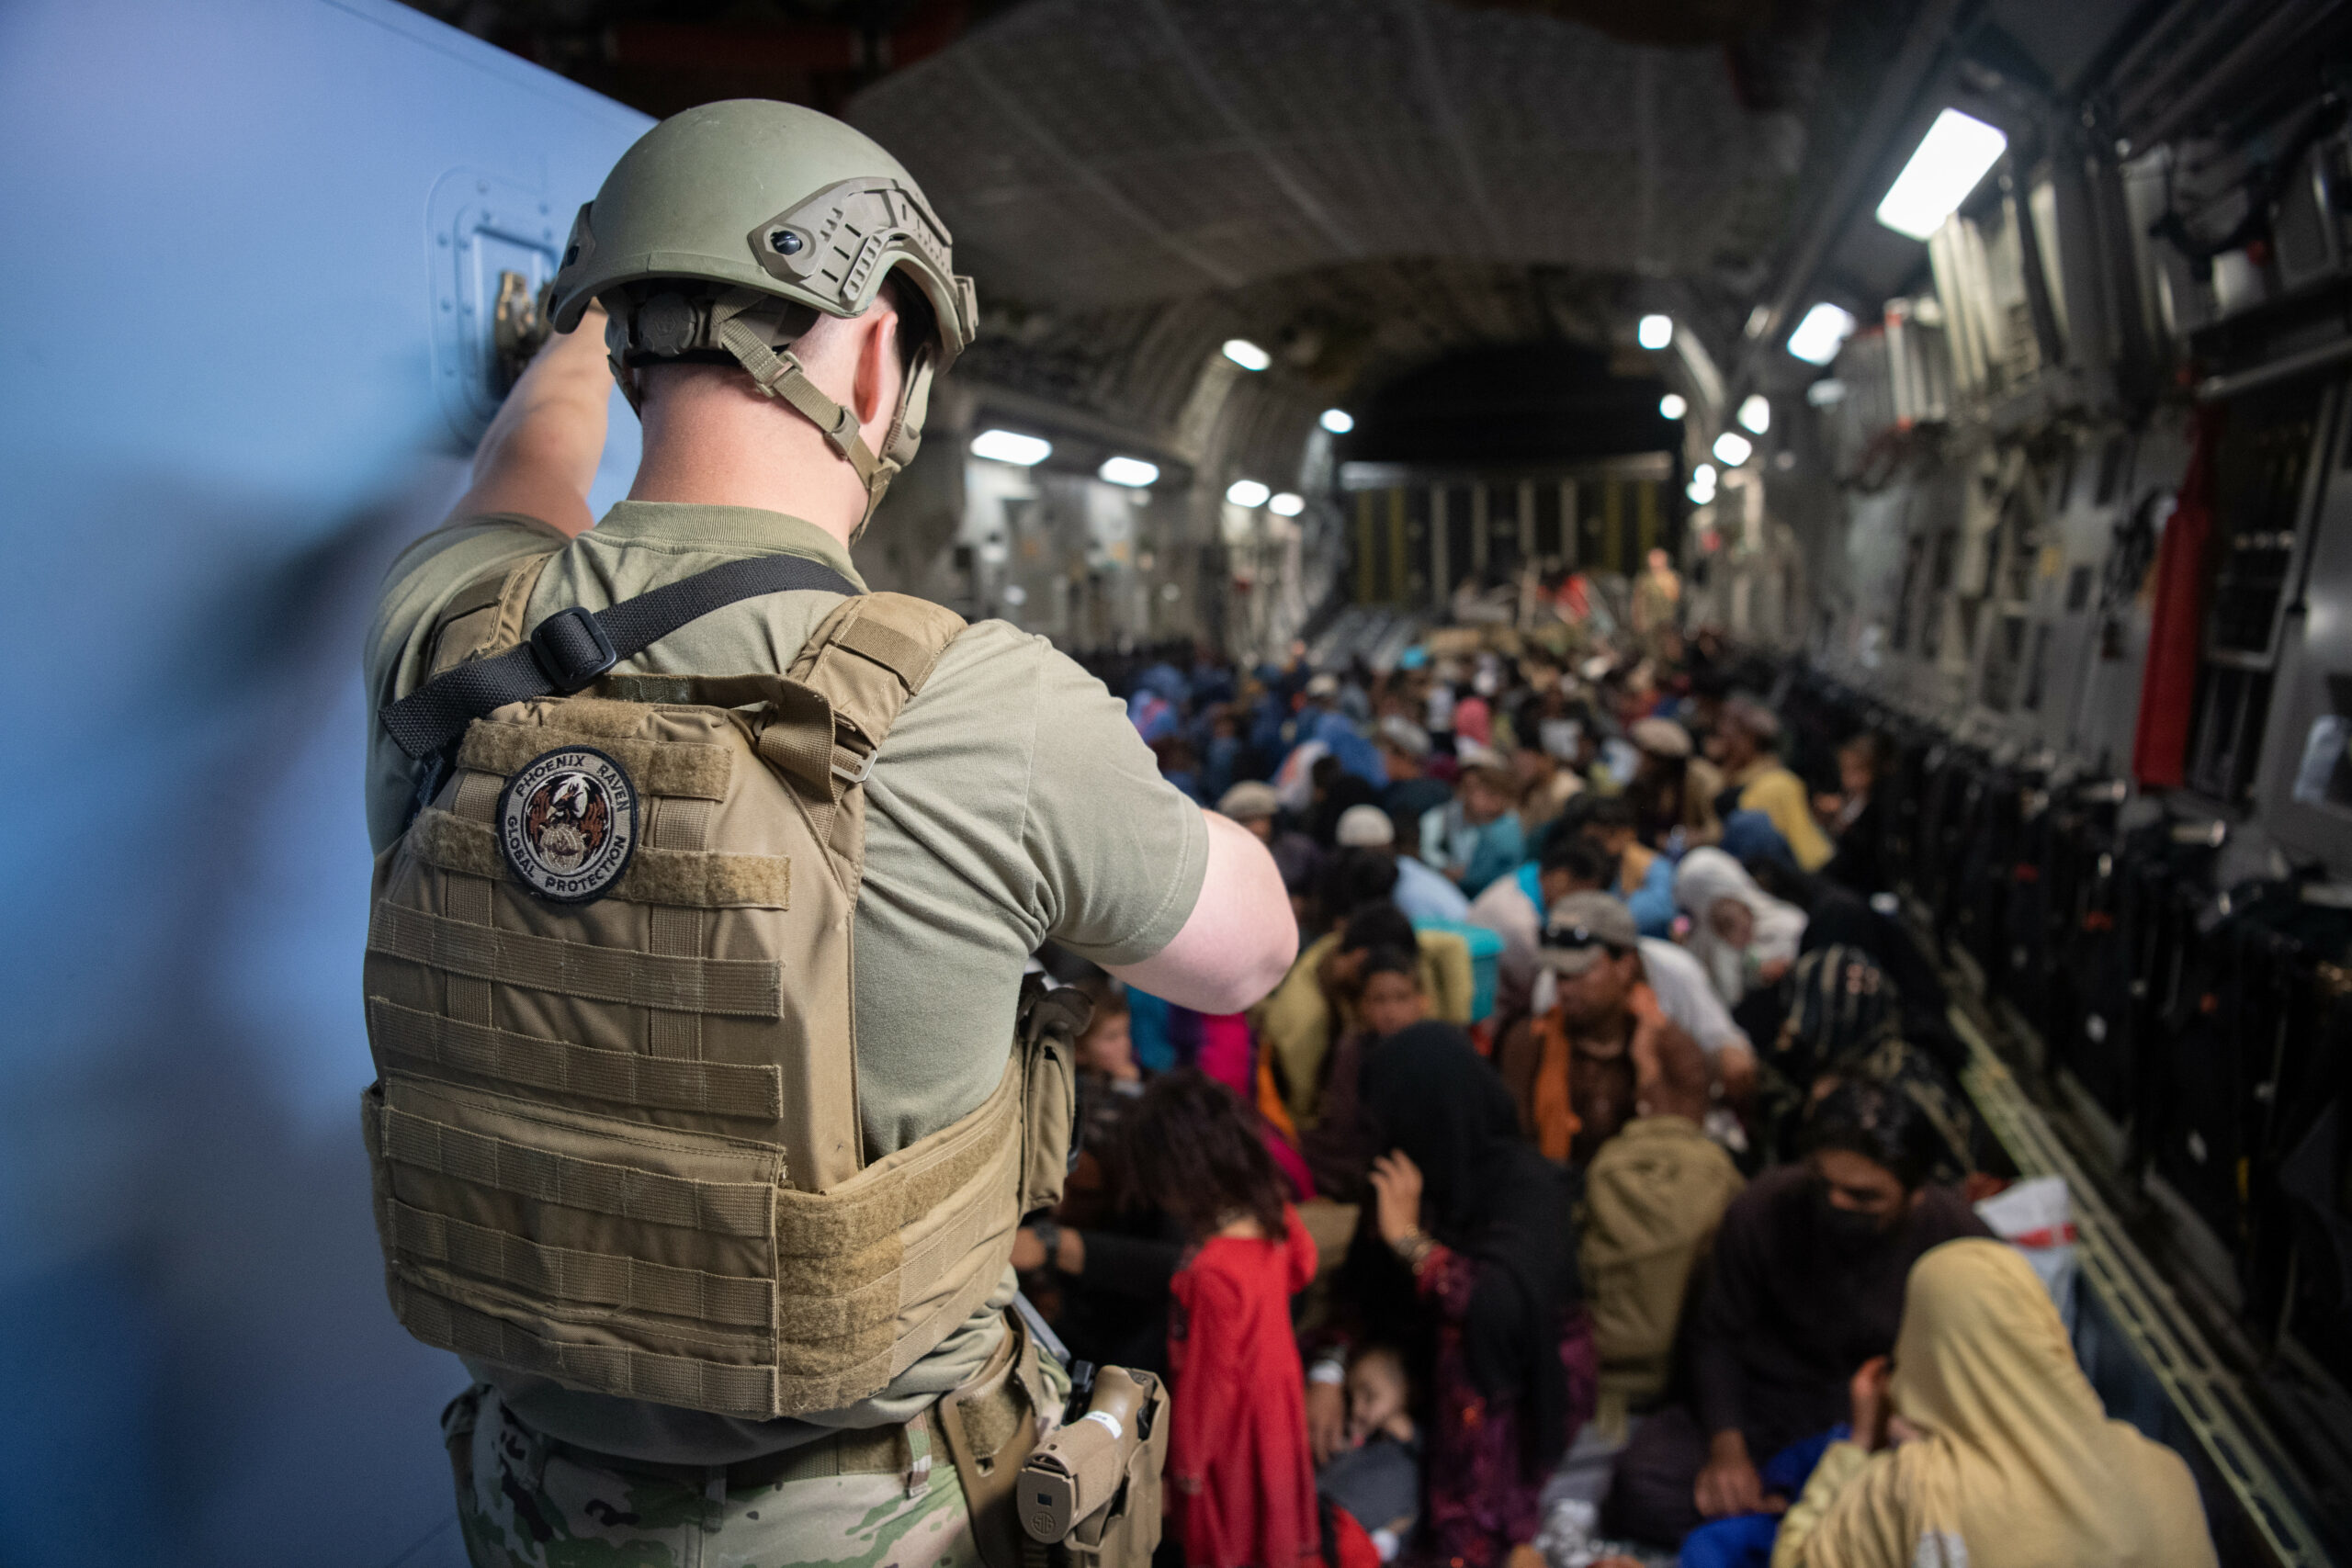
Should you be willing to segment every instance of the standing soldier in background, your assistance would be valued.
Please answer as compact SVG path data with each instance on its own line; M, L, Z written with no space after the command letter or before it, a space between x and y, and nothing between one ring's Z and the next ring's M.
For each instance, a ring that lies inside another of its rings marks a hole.
M364 1106L389 1292L411 1332L463 1356L477 1382L444 1416L468 1549L476 1564L899 1562L1014 1568L1007 1487L1061 1386L1009 1311L1015 1224L1057 1195L1069 1137L1068 1017L1022 987L1026 957L1050 938L1153 993L1211 1014L1239 1011L1280 980L1296 948L1288 899L1265 847L1166 784L1115 699L1041 638L862 586L848 550L919 441L932 377L969 343L977 315L944 231L907 172L864 135L804 108L745 100L695 107L649 130L579 216L550 295L555 329L481 444L468 496L390 571L367 650L375 730L368 810L378 859L366 976L376 1083ZM643 457L630 496L596 523L585 499L605 440L607 365L644 424Z

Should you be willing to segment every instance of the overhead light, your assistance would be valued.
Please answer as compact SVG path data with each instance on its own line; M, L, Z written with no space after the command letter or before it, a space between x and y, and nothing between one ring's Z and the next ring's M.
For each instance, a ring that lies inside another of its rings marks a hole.
M1346 434L1354 428L1355 421L1348 412L1338 408L1326 409L1320 416L1319 423L1323 429L1336 434Z
M1831 376L1815 381L1807 387L1805 395L1808 404L1816 408L1832 406L1843 400L1848 393L1844 382Z
M1277 515L1288 517L1300 514L1304 511L1305 502L1301 496L1291 492L1283 492L1273 495L1268 504L1271 512Z
M1658 411L1661 417L1669 420L1680 420L1688 411L1688 401L1679 394L1670 392L1664 395L1659 400Z
M1715 498L1716 491L1713 486L1702 486L1695 479L1686 487L1686 496L1693 504L1702 505L1709 504Z
M1263 371L1271 366L1272 359L1267 351L1247 340L1237 338L1224 342L1221 352L1228 359L1244 369L1252 372Z
M1737 412L1738 423L1751 433L1761 434L1769 429L1770 419L1770 403L1762 393L1752 393L1743 400Z
M1713 490L1717 480L1716 470L1710 465L1702 462L1694 467L1691 476L1691 482Z
M1714 457L1728 468L1736 468L1746 462L1753 452L1753 445L1749 440L1735 432L1725 431L1717 437L1713 447Z
M1879 222L1920 242L1928 240L1958 208L2006 150L2007 138L1999 129L1953 108L1946 108L1939 115L1875 211Z
M1152 485L1159 476L1159 468L1151 462L1123 456L1114 456L1103 462L1098 470L1098 477L1110 483L1139 489Z
M974 457L1022 467L1034 466L1047 457L1052 450L1051 443L1044 438L1001 429L989 429L978 434L970 442L970 451Z
M1826 301L1815 304L1790 335L1786 347L1792 355L1816 365L1826 365L1834 361L1846 337L1853 331L1857 321L1850 312Z
M1266 502L1271 495L1269 488L1258 480L1245 479L1235 480L1227 490L1226 498L1228 502L1246 508L1254 508Z
M1654 314L1644 315L1637 324L1637 340L1641 347L1647 350L1663 350L1671 344L1674 327L1673 320L1665 314Z

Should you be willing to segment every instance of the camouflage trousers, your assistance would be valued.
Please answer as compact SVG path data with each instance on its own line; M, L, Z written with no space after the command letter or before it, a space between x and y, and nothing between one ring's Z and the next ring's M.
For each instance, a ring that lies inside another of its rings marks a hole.
M783 1568L802 1564L838 1564L849 1568L981 1568L961 1486L931 1418L821 1446L767 1483L730 1485L726 1470L697 1473L678 1466L659 1473L590 1462L586 1454L540 1438L504 1410L494 1389L478 1384L447 1406L442 1423L455 1473L462 1534L473 1568Z

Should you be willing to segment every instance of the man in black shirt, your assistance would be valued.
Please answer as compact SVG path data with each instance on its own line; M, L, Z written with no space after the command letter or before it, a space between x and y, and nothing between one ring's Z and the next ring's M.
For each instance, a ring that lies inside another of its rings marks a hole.
M1686 1348L1690 1404L1664 1408L1644 1423L1618 1461L1609 1504L1611 1532L1671 1544L1705 1519L1785 1508L1792 1499L1765 1495L1757 1467L1792 1441L1824 1432L1846 1416L1849 1379L1864 1360L1891 1351L1899 1325L1907 1274L1919 1255L1948 1239L1990 1235L1957 1191L1925 1183L1936 1156L1933 1129L1901 1092L1860 1081L1842 1084L1821 1102L1807 1123L1805 1161L1760 1177L1726 1209Z

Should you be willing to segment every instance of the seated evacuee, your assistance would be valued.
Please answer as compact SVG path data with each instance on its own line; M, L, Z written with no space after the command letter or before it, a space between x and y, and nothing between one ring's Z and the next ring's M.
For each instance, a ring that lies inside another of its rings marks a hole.
M1643 936L1661 939L1669 935L1676 912L1675 886L1676 865L1669 858L1637 842L1634 807L1622 796L1600 796L1584 803L1580 812L1570 812L1579 834L1599 847L1609 859L1613 876L1606 891L1626 902Z
M1346 811L1357 806L1375 804L1381 787L1347 769L1336 755L1326 755L1315 761L1311 770L1312 804L1307 815L1307 829L1317 843L1327 850L1333 846L1337 822Z
M1458 886L1411 855L1396 853L1393 818L1378 806L1361 805L1350 807L1339 819L1334 838L1340 851L1357 850L1379 855L1394 865L1396 879L1389 897L1412 920L1466 920L1470 902Z
M1422 1395L1427 1546L1437 1562L1490 1568L1534 1537L1543 1483L1591 1410L1595 1375L1590 1334L1577 1287L1571 1181L1518 1137L1510 1100L1489 1066L1459 1041L1422 1027L1388 1041L1366 1070L1365 1100L1390 1152L1375 1166L1376 1201L1364 1211L1335 1289L1337 1311L1307 1391L1310 1437L1319 1459L1340 1450L1347 1423L1341 1369L1350 1344L1396 1344Z
M1393 1559L1409 1536L1419 1515L1421 1492L1420 1436L1410 1412L1410 1385L1402 1354L1393 1346L1374 1344L1358 1348L1348 1359L1344 1382L1347 1413L1346 1445L1319 1465L1316 1487L1322 1499L1344 1510L1364 1529L1384 1562Z
M1474 977L1467 944L1459 934L1440 931L1418 931L1392 902L1364 904L1345 916L1335 930L1306 949L1283 982L1253 1014L1260 1048L1258 1100L1268 1119L1294 1137L1312 1127L1318 1117L1324 1058L1352 1023L1363 959L1371 950L1383 945L1417 953L1430 1016L1460 1026L1469 1023Z
M1867 951L1835 942L1801 953L1791 977L1791 1007L1769 1055L1767 1082L1758 1093L1754 1130L1768 1158L1792 1158L1804 1112L1841 1082L1857 1078L1900 1090L1936 1130L1939 1149L1930 1179L1961 1184L1973 1169L1974 1118L1967 1101L1939 1056L1905 1037L1910 1015L1897 987Z
M1484 746L1464 749L1463 774L1457 795L1453 803L1424 817L1420 826L1423 858L1455 882L1473 899L1495 879L1509 873L1524 856L1524 835L1515 808L1517 784L1509 770Z
M1416 1026L1445 1032L1449 1037L1465 1043L1467 1038L1451 1025L1427 1022L1428 1002L1416 954L1399 947L1372 949L1361 967L1356 1014L1359 1026L1347 1032L1326 1057L1317 1123L1300 1134L1299 1146L1319 1195L1350 1204L1364 1201L1371 1162L1377 1153L1361 1095L1363 1066L1381 1043Z
M1706 847L1687 853L1676 872L1675 897L1692 920L1688 945L1724 1002L1735 1007L1752 990L1775 986L1795 961L1807 919L1804 909L1767 895L1738 862L1722 851Z
M1874 800L1874 785L1887 761L1887 744L1876 734L1865 730L1844 742L1836 752L1841 785L1838 794L1818 798L1815 806L1835 843L1835 853L1821 874L1866 897L1892 885L1883 863L1884 815Z
M1496 1066L1518 1107L1521 1123L1548 1160L1582 1167L1599 1146L1642 1110L1702 1120L1708 1104L1708 1073L1702 1054L1689 1034L1664 1015L1644 978L1638 932L1623 903L1602 893L1572 893L1552 908L1539 951L1539 964L1553 983L1537 985L1532 1015L1509 1029L1496 1053Z
M1813 818L1807 791L1796 775L1784 766L1771 749L1779 737L1779 722L1770 710L1747 696L1735 696L1724 704L1715 731L1716 761L1723 772L1725 786L1713 804L1718 817L1726 818L1738 809L1762 811L1786 840L1801 870L1816 873L1831 857L1832 846Z
M1305 927L1313 886L1321 871L1322 852L1310 838L1295 831L1278 829L1277 821L1282 806L1272 786L1251 779L1233 785L1216 802L1217 813L1235 820L1268 845L1292 899L1294 912Z
M1402 715L1391 715L1382 720L1374 739L1390 781L1381 793L1379 804L1392 818L1416 825L1427 812L1444 807L1453 797L1452 786L1427 773L1432 745L1427 731Z
M1721 774L1706 759L1696 755L1690 731L1672 719L1654 716L1639 719L1630 727L1629 737L1637 752L1636 772L1625 793L1635 810L1637 837L1653 849L1677 852L1713 841L1721 828L1713 802L1723 788Z
M1141 1193L1135 1178L1129 1127L1145 1086L1129 1041L1127 1005L1116 988L1102 987L1092 1018L1075 1045L1083 1140L1062 1201L1048 1218L1034 1219L1017 1233L1012 1260L1041 1303L1048 1303L1057 1332L1076 1355L1100 1365L1123 1365L1165 1372L1168 1290L1184 1246L1180 1225Z
M1520 790L1518 809L1526 845L1539 848L1571 801L1585 791L1585 782L1552 747L1566 738L1557 731L1547 737L1538 703L1532 701L1522 705L1516 720L1516 738L1510 763Z
M1850 1382L1851 1440L1831 1444L1780 1529L1771 1568L2205 1568L2217 1561L2193 1475L2177 1453L2108 1416L2075 1359L2064 1325L2032 1267L2014 1248L1994 1241L1961 1238L1928 1250L1911 1269L1891 1368L1883 1357L1868 1362Z
M1527 864L1489 887L1472 906L1471 920L1502 934L1506 946L1498 961L1496 1017L1505 1024L1526 1014L1537 975L1544 911L1573 892L1604 891L1609 866L1600 851L1577 837L1558 837L1546 848L1540 864ZM1645 937L1638 942L1646 981L1666 1016L1693 1037L1708 1059L1711 1071L1735 1104L1743 1100L1753 1082L1755 1057L1747 1035L1737 1027L1696 960L1674 942Z
M1903 1096L1873 1084L1844 1084L1815 1109L1806 1134L1804 1164L1771 1170L1750 1184L1724 1213L1688 1339L1693 1407L1669 1406L1643 1424L1617 1462L1605 1517L1611 1533L1672 1544L1702 1521L1766 1507L1758 1464L1792 1443L1825 1432L1846 1415L1848 1382L1863 1362L1893 1348L1910 1267L1928 1249L1960 1236L1990 1234L1956 1190L1926 1185L1938 1151L1935 1132Z

